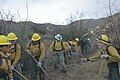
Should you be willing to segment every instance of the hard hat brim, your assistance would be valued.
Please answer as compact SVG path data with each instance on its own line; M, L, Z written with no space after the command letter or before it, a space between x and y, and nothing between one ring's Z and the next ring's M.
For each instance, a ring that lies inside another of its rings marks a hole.
M0 43L0 45L10 45L12 43Z
M37 38L39 39L33 39L32 37L32 41L37 41L41 39L41 37Z
M99 39L100 42L108 45L110 43L100 40Z
M8 39L12 41L13 40L17 40L18 38L17 37L15 38L9 39L8 37Z

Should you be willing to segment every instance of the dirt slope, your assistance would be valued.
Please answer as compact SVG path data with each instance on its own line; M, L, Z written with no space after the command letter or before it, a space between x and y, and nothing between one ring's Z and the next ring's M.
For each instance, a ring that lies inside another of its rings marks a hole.
M73 59L69 60L67 66L66 64L67 68L67 72L65 73L63 73L56 69L54 69L52 64L51 63L52 59L49 55L49 59L48 57L47 62L46 68L47 67L46 69L48 73L52 79L53 80L97 80L98 75L101 64L102 61L98 61L93 63L92 61L92 63L90 62L83 63L78 59ZM108 80L106 79L108 70L107 69L106 62L105 65L103 67L102 72L100 76L100 79L98 80Z

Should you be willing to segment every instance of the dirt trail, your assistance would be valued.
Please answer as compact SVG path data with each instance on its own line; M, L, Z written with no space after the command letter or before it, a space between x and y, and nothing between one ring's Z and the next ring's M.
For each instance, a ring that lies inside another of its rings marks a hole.
M71 59L67 60L67 66L66 64L67 70L67 72L65 74L60 72L59 70L53 68L52 61L52 56L50 52L50 50L48 50L51 42L49 41L45 41L47 49L46 52L47 50L46 55L47 53L46 58L46 71L50 76L52 79L53 80L97 80L97 78L99 71L101 63L101 61L97 61L93 63L93 62L82 63L79 59ZM100 74L100 79L98 80L108 80L106 79L108 70L107 71L107 67L108 66L104 65L102 71L101 76ZM89 53L93 53L97 50L95 49L91 49L93 50Z
M67 72L65 73L63 73L56 69L54 69L52 64L51 63L52 58L50 56L47 60L46 67L47 67L46 69L48 73L52 79L53 80L97 80L97 78L99 71L101 63L101 61L99 61L92 63L94 62L89 62L83 63L79 61L77 60L79 59L69 59L69 60L66 66L67 66ZM107 75L107 67L108 66L104 65L102 71L101 76L100 74L100 79L98 80L108 80L106 79Z

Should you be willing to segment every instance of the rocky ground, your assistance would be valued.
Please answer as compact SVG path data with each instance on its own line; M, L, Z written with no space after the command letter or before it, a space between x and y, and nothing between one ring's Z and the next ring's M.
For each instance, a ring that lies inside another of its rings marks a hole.
M66 73L63 73L58 70L53 68L53 62L52 64L53 59L52 58L52 54L49 49L49 44L51 43L50 41L47 45L46 43L47 50L46 51L46 71L51 78L51 80L106 80L108 71L106 63L104 63L104 65L102 67L101 74L99 75L99 79L96 78L98 78L98 74L99 74L102 61L100 60L101 61L91 62L87 62L83 63L80 59L80 57L72 59L67 59L67 65L66 63L67 71ZM93 49L89 52L92 53L93 53L97 51L96 49ZM87 58L88 57L94 55L92 54L88 54ZM48 42L49 41L47 41L44 43ZM48 79L47 79L45 80L50 80Z
M52 80L107 80L106 77L107 79L107 74L108 72L106 63L104 61L104 65L102 67L101 74L99 76L101 78L97 79L98 77L98 73L99 74L102 61L100 60L101 61L91 62L84 62L86 63L81 62L80 58L74 59L68 59L67 62L66 66L67 68L67 72L65 73L63 73L58 70L53 68L52 59L50 55L49 57L46 61L46 70L47 72L50 76Z

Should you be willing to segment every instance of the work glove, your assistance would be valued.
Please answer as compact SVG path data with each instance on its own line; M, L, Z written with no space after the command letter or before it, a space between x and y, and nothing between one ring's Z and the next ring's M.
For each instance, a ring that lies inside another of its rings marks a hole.
M3 61L2 62L2 57L0 57L0 65L2 65Z
M42 67L42 62L40 60L38 63L39 68L40 67Z
M13 64L11 67L12 70L15 68Z
M106 59L104 60L109 59L108 54L104 54L103 55L102 54L100 58L102 59Z

